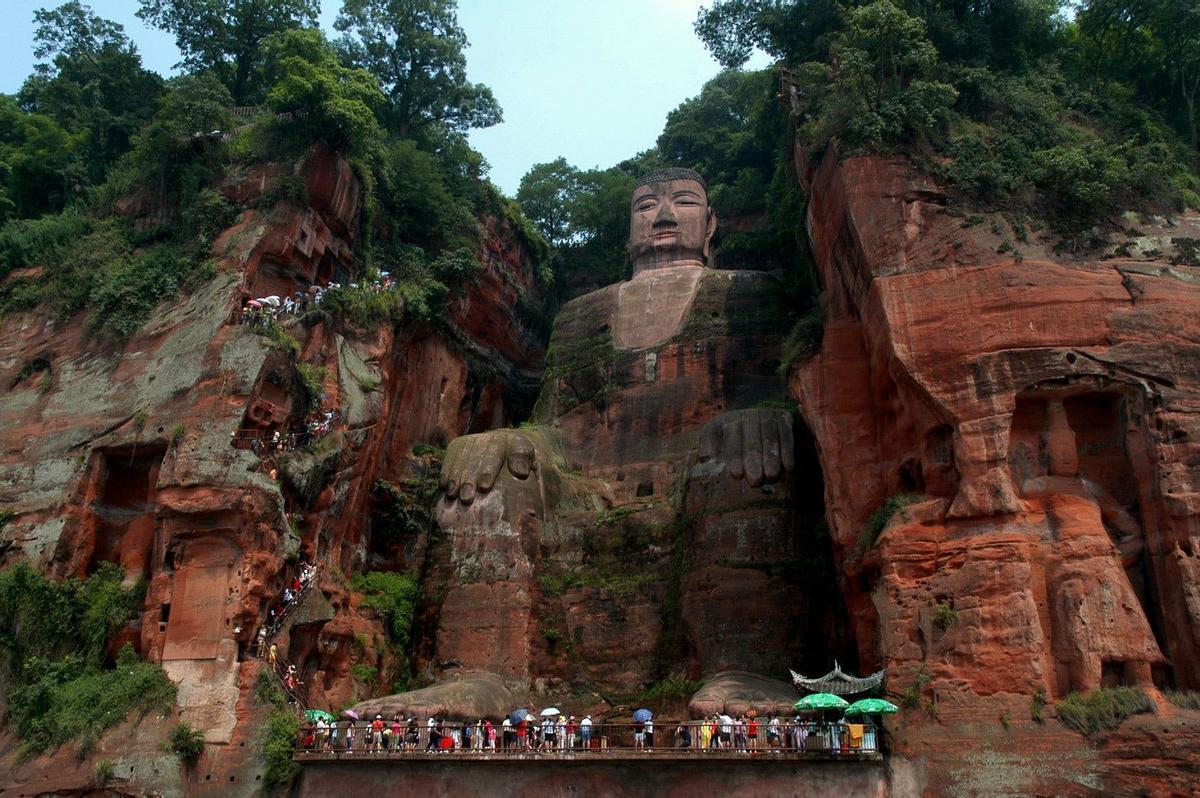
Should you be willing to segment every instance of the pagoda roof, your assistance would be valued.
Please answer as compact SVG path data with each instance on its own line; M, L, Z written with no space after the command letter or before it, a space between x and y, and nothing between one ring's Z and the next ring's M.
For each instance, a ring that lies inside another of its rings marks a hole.
M856 677L843 672L836 661L833 670L819 678L808 678L792 670L791 673L795 686L803 690L818 693L830 693L841 696L853 695L880 690L887 669L878 671L866 677Z

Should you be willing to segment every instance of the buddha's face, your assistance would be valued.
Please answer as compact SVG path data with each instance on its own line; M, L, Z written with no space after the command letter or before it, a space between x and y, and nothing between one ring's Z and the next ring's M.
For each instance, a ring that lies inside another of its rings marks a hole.
M646 270L686 264L705 265L710 242L716 226L716 218L709 208L705 188L697 181L684 178L651 183L635 189L632 200L629 248L634 274Z

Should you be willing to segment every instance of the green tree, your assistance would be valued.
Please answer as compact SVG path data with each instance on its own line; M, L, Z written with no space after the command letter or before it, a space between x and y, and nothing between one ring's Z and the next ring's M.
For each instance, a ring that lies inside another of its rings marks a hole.
M347 58L376 76L388 98L387 126L403 137L428 137L428 125L444 126L458 132L491 126L502 120L501 109L488 87L467 81L464 50L468 44L465 34L457 22L456 0L345 0L334 27L346 34L340 41Z
M812 62L802 65L800 72L809 100L810 120L806 128L810 140L820 143L833 136L841 137L853 147L876 150L926 134L946 119L958 95L953 86L933 78L938 58L937 50L925 35L925 24L888 0L876 0L872 4L847 10L844 26L832 39L829 63Z
M80 135L70 133L49 116L38 113L25 113L11 96L0 95L0 164L5 165L0 174L6 201L0 204L8 208L11 215L26 218L60 210L82 189L85 173L78 154Z
M710 200L720 212L760 210L766 198L766 188L772 177L783 136L789 131L776 109L774 74L768 71L754 72L726 70L708 82L697 97L686 100L668 114L665 126L657 141L657 148L664 161L697 169L710 184Z
M1077 24L1085 68L1079 77L1093 82L1096 78L1123 81L1133 86L1143 101L1158 105L1187 135L1193 150L1200 146L1197 103L1200 98L1200 6L1190 0L1087 0L1078 11Z
M262 93L261 67L264 63L263 43L272 35L292 28L316 25L320 0L140 0L139 17L148 23L175 35L177 45L183 57L181 65L195 72L207 71L216 75L227 87L235 103L240 105L258 102Z
M268 104L278 113L293 113L295 118L282 123L293 129L293 136L307 142L322 138L333 147L355 151L374 143L381 134L374 110L382 104L384 99L374 78L366 70L346 67L339 63L335 52L319 29L286 30L269 38L264 45L269 74L275 79L267 95Z
M839 4L834 0L714 0L711 6L700 9L695 25L696 33L718 62L727 69L743 66L757 47L777 59L797 62L824 59L828 49L830 35L840 27Z
M552 245L557 247L569 244L574 234L570 207L580 191L579 170L567 162L565 158L560 157L553 161L534 165L521 179L516 197L524 212Z
M232 100L225 86L212 74L184 75L171 81L169 90L161 100L153 121L135 137L133 149L119 162L102 191L110 201L138 188L153 190L160 207L184 209L190 200L219 173L224 163L224 144L209 136L210 132L229 130L232 122L230 110Z
M1200 6L1191 0L1163 0L1156 8L1153 17L1154 30L1162 45L1163 55L1183 108L1184 119L1193 151L1200 146L1200 134L1197 123L1197 98L1200 93Z
M561 292L569 296L623 279L629 273L626 249L629 227L629 199L635 180L633 175L645 169L645 162L637 159L612 168L581 171L560 158L551 162L534 165L522 179L517 196L524 212L544 236L556 242L558 257L556 272ZM646 160L656 159L656 155L644 156Z
M132 138L151 118L163 89L163 79L144 68L136 48L124 34L121 26L93 14L88 6L73 0L55 9L35 11L35 55L42 60L21 89L19 99L26 110L47 114L66 129L82 134L80 155L89 183L101 183L109 167L130 148Z

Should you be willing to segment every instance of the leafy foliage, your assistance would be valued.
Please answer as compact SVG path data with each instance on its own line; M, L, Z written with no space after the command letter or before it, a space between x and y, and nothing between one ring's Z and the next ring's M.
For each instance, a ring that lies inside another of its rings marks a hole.
M78 153L79 135L70 133L51 117L40 113L24 113L13 98L0 94L0 213L0 221L10 218L25 218L60 210L76 195L75 187L81 184L84 168Z
M286 30L271 37L263 44L270 74L273 78L266 100L274 112L290 115L284 126L289 136L307 145L322 139L335 149L353 152L382 135L374 111L385 99L371 76L366 70L347 68L339 63L335 52L318 29Z
M1074 692L1056 704L1057 718L1065 725L1085 735L1090 735L1115 729L1126 719L1136 714L1155 713L1154 702L1139 689L1127 687L1097 689L1086 695Z
M0 670L4 672L10 722L28 751L39 752L80 738L83 753L106 729L124 719L132 711L166 710L173 706L176 689L159 666L140 661L128 643L120 652L114 665L105 668L105 647L110 637L135 615L141 604L143 587L124 588L121 568L106 562L87 580L70 579L56 583L22 563L0 572Z
M430 126L442 127L460 133L472 128L488 127L501 121L501 110L487 86L468 82L465 71L467 39L457 21L456 0L345 0L335 23L336 28L346 33L340 42L347 60L368 70L377 78L388 99L385 124L403 138L431 138Z
M955 187L972 203L1030 214L1073 236L1120 208L1135 207L1168 213L1185 205L1200 205L1196 171L1196 96L1200 89L1200 13L1194 3L1171 0L1091 0L1083 4L1074 23L1061 15L1062 2L950 4L905 0L858 1L842 5L824 0L719 0L699 14L696 31L715 56L727 65L742 64L756 46L782 61L801 141L814 152L836 138L845 151L901 151L917 155L923 166ZM1174 131L1187 133L1191 151Z
M115 161L130 149L135 133L150 121L163 88L163 78L143 68L140 55L119 24L97 17L87 5L71 0L54 9L35 10L34 54L41 61L22 87L18 97L25 110L49 116L65 129L78 133L77 151L87 183L98 184Z
M173 728L168 739L168 745L171 751L176 754L184 765L189 768L193 767L199 760L204 750L205 743L203 730L194 728L185 722L181 722Z
M144 0L140 0L138 16L149 24L174 34L177 46L183 57L180 64L195 73L208 73L221 80L237 104L250 104L261 99L263 89L261 81L265 41L273 35L293 28L316 25L320 0Z
M433 518L432 509L439 490L435 465L433 472L423 471L412 478L405 480L398 486L380 479L373 486L372 497L379 507L371 516L372 541L392 546L412 539L429 531Z
M281 688L277 679L269 669L261 669L256 680L254 690L254 699L259 705L270 706L280 709L287 706L287 697Z
M399 572L369 572L352 577L352 587L357 592L362 593L364 597L359 606L376 610L383 616L393 642L400 650L408 647L416 600L419 592L418 582L411 574Z
M933 618L933 624L939 631L944 631L957 622L958 618L958 613L948 602L939 602L936 606Z
M273 790L286 786L299 774L300 765L293 761L300 729L300 722L297 715L285 709L277 709L269 716L263 739L263 751L267 766L263 776L263 784L266 789Z
M902 513L908 505L919 499L915 494L901 493L891 497L882 505L872 513L858 542L858 550L863 553L873 547L879 536L884 530L893 516L898 511Z

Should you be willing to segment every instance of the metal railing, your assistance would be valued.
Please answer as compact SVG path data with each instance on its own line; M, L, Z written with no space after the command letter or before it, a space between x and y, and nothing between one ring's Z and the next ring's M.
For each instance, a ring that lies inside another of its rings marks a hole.
M641 724L622 722L595 722L589 728L578 723L555 727L549 735L537 724L525 729L443 722L431 730L425 722L414 725L384 720L382 728L374 728L371 721L352 722L344 720L329 724L304 723L297 741L297 759L338 759L360 755L396 757L443 755L550 756L586 756L594 752L661 753L697 757L767 755L861 756L874 757L880 753L881 730L870 724L787 721L771 728L765 721L757 724L757 736L750 738L749 729L707 721L655 721L650 732Z

